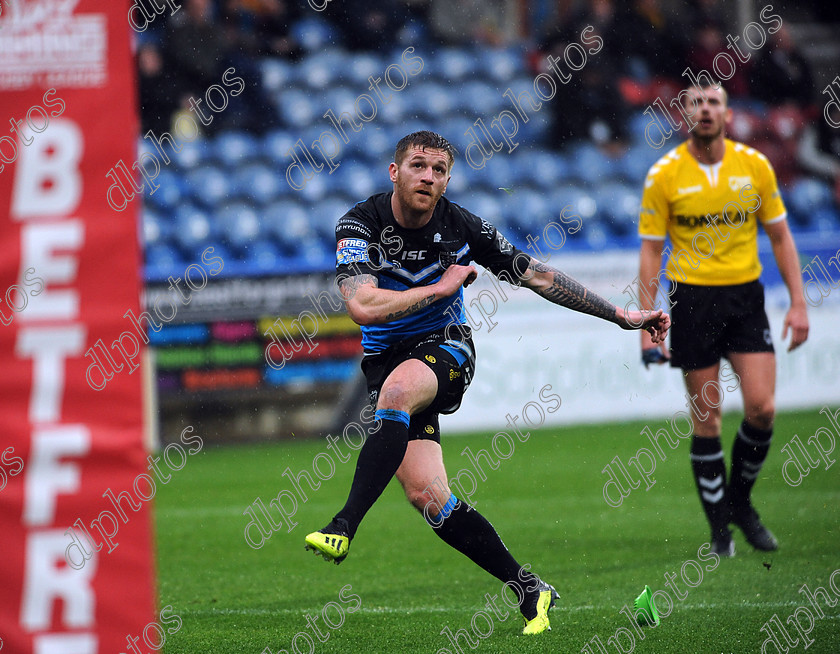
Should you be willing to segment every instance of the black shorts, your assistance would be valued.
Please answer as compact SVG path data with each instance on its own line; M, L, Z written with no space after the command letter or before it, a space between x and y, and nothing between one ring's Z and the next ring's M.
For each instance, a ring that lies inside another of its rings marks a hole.
M460 329L458 339L447 338L443 330L397 343L379 353L364 356L361 366L367 381L370 404L375 407L381 387L387 377L398 365L407 360L416 359L426 364L436 375L438 382L438 392L431 404L421 412L411 416L409 428L409 440L426 439L440 442L439 414L453 414L460 406L462 398L472 379L475 363L474 345L468 328L463 328L463 335Z
M762 284L757 280L746 284L719 286L703 286L671 282L676 285L671 294L671 366L689 370L701 369L716 364L729 353L774 352L769 323L764 306L764 289Z

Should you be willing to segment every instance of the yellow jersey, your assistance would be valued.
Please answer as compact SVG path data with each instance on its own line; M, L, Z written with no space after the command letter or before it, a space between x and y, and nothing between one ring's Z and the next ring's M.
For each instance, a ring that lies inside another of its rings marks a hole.
M692 284L716 286L747 283L759 278L761 271L757 239L758 221L765 225L786 219L787 214L780 195L775 174L767 158L757 150L726 138L723 160L713 165L701 164L689 153L687 143L674 148L651 167L646 178L640 213L639 232L642 239L664 240L668 235L673 249L667 254L666 275L670 280Z

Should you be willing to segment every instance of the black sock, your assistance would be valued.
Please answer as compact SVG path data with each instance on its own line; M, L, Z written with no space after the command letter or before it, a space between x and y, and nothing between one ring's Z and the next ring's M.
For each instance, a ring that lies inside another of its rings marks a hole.
M359 454L351 487L346 504L334 518L343 518L347 522L349 537L353 538L360 522L384 490L399 467L405 455L408 442L409 415L403 411L389 410L378 410L375 414L376 418L381 421L381 427L367 438Z
M738 508L749 504L751 490L766 458L769 451L772 434L772 430L764 430L754 427L744 420L739 429L733 445L730 477L729 482L729 501L732 506Z
M695 480L701 502L714 536L722 533L727 530L729 518L726 497L726 472L720 437L701 437L694 435L692 441L690 457Z
M510 553L489 521L463 501L458 501L447 517L434 529L438 536L446 543L466 556L483 569L501 581L511 585L521 606L527 595L533 595L539 578L521 567ZM535 614L527 617L532 620Z

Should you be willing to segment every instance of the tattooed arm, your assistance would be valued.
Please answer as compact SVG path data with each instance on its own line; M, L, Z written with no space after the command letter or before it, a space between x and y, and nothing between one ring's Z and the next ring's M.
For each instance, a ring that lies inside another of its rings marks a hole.
M456 266L449 267L435 284L398 291L378 288L378 279L372 274L363 274L342 278L339 283L339 287L344 297L349 316L359 325L379 324L396 320L416 312L438 300L454 294L462 285L466 286L476 278L476 270L471 266Z
M650 312L643 315L639 312L627 312L588 289L577 281L560 271L541 263L532 257L526 273L521 277L523 285L530 288L538 294L556 304L615 323L624 329L646 329L655 343L665 338L671 319L663 311Z

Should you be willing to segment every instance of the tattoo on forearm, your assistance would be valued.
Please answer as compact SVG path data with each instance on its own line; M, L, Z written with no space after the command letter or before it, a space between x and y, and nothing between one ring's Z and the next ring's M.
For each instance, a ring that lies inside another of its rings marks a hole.
M615 322L616 318L616 307L600 296L594 293L569 276L548 266L532 260L528 269L537 273L553 273L553 282L548 288L538 289L537 293L552 302L570 309Z
M375 287L378 287L378 280L376 276L369 274L362 274L353 276L347 277L340 280L339 285L340 289L344 295L346 302L353 298L360 287L366 284L371 284Z
M435 295L433 294L402 310L386 315L384 321L387 322L393 321L411 314L429 305L435 301Z

